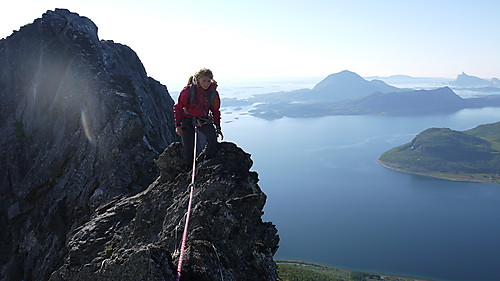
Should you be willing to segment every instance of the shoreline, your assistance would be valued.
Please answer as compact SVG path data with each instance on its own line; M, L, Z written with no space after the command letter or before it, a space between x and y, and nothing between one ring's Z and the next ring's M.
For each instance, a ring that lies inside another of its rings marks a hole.
M417 175L430 177L440 179L459 182L463 182L482 183L486 183L499 184L500 182L496 181L481 180L477 179L477 180L473 179L457 178L442 176L433 175L428 173L418 172L414 172L398 168L392 167L380 160L380 156L378 159L377 157L377 163L382 166L388 169L404 173Z
M383 280L389 278L404 281L429 281L433 279L424 279L419 277L415 277L399 275L394 275L390 274L359 270L350 269L334 266L326 265L314 262L308 261L297 260L283 259L275 259L276 264L290 264L296 266L308 266L331 270L338 271L346 273L355 272L359 272L381 276Z

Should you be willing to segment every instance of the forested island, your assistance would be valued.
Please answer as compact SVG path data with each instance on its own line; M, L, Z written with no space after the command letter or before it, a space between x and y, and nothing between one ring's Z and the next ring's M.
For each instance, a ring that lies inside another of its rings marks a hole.
M430 128L420 133L409 143L394 148L384 153L379 157L378 162L385 167L404 172L460 181L500 183L500 122L482 125L466 131L457 131L446 128Z

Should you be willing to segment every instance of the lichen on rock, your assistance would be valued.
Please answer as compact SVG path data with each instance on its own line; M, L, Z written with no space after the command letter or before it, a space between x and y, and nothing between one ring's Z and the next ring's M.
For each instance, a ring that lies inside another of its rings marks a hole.
M54 273L51 280L79 280L83 279L96 280L174 280L179 249L189 194L190 171L178 169L183 161L180 155L181 144L173 143L160 156L156 163L162 168L162 175L144 191L134 196L123 198L104 207L88 222L74 233L69 242L69 256L64 266ZM219 144L219 154L214 158L197 164L193 207L189 228L182 280L223 280L248 280L276 280L277 274L273 256L277 249L279 239L274 225L262 221L262 212L267 196L259 189L257 173L248 170L252 164L250 156L234 144L225 142Z

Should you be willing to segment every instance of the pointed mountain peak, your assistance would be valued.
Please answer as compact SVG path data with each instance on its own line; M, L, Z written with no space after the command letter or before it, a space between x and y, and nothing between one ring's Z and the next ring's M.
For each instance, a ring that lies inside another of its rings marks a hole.
M468 87L481 86L487 86L491 83L489 81L475 76L468 75L464 72L463 72L459 75L458 75L456 79L450 83L451 85L456 86Z

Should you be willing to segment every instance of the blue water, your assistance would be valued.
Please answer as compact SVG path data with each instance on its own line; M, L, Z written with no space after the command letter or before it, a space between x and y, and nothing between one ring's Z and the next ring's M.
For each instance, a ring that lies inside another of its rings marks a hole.
M234 142L251 154L254 162L253 170L259 173L259 184L268 196L264 219L277 225L281 239L276 258L298 259L357 270L417 277L435 280L500 280L500 185L480 183L455 182L402 173L381 167L376 161L380 154L393 147L411 141L419 132L431 127L445 127L457 130L466 130L482 124L500 121L500 108L486 108L462 111L450 115L419 117L342 116L305 119L283 119L267 121L230 110L223 114L223 128L226 140Z

